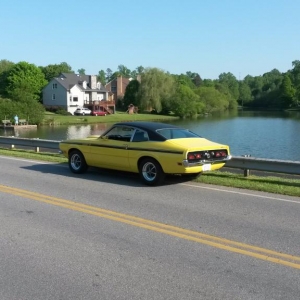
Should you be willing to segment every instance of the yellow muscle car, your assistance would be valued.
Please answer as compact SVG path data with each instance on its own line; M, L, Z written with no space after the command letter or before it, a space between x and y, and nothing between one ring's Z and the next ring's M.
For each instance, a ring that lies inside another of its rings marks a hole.
M68 159L70 170L74 173L83 173L90 166L139 173L141 178L144 183L151 186L163 183L166 174L176 174L187 175L191 178L195 178L203 172L207 171L220 169L231 158L228 146L216 143L203 138L187 129L164 123L150 122L121 122L115 124L100 136L93 136L83 139L73 139L60 142L59 148Z

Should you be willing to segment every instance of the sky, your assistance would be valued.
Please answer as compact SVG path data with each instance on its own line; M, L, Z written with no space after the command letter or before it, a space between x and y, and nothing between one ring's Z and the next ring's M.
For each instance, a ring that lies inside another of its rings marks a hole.
M119 64L133 70L140 66L147 68L158 68L172 74L184 74L188 71L198 73L202 79L217 79L221 73L231 73L238 79L243 79L246 75L259 76L274 69L285 72L293 68L292 62L300 59L300 1L292 0L159 0L117 0L111 1L93 0L85 1L57 0L48 1L42 0L0 0L0 60L5 59L16 63L23 61L40 66L65 62L69 64L76 73L82 67L88 75L97 74L101 70L105 71L109 68L117 72Z

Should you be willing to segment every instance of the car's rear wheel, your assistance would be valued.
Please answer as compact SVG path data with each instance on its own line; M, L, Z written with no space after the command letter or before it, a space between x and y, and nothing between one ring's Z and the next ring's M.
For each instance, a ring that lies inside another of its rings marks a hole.
M82 153L78 150L73 150L69 155L69 159L68 161L70 170L74 173L78 174L86 172L88 168L88 166Z
M162 183L164 181L165 175L159 163L155 160L151 158L145 158L140 162L139 167L139 173L141 178L144 183L150 186L158 185Z

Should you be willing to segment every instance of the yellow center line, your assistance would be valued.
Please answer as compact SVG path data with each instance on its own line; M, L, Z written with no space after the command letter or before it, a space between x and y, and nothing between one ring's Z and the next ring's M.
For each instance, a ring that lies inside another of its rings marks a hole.
M300 269L300 257L263 248L222 238L187 229L161 223L117 212L64 199L49 196L21 189L0 185L0 192L7 193L61 207L80 212L127 224L141 228L165 234L179 238L207 245L232 252L241 254L282 265L288 266L293 268Z

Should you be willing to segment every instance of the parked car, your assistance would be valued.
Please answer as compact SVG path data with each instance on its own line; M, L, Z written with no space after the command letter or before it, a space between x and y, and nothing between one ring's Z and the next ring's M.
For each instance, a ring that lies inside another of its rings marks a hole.
M90 113L94 116L106 116L107 114L107 112L98 110L92 110L92 113Z
M115 124L100 136L91 136L84 139L79 139L67 140L60 142L59 147L63 154L68 158L69 168L74 173L81 173L86 172L89 166L139 173L141 178L144 183L151 186L163 183L164 179L167 174L176 174L187 175L194 178L203 172L220 169L231 158L229 146L216 143L202 137L192 132L187 129L168 124L152 122L139 122L121 122Z
M89 115L91 114L91 110L87 108L77 108L74 113L74 115Z

